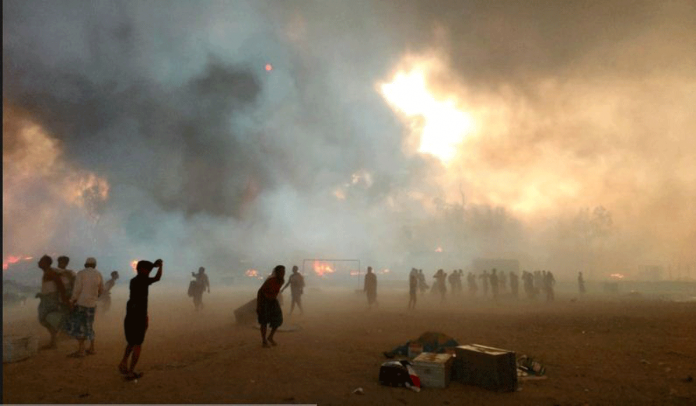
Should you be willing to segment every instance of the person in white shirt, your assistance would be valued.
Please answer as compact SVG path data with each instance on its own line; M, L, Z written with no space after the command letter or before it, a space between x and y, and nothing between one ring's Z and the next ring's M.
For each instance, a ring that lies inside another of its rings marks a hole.
M95 354L95 334L93 328L97 302L99 296L104 291L103 279L96 267L96 259L90 257L86 260L84 269L77 273L70 302L73 309L66 329L68 334L78 340L78 350L68 356L72 357L82 357L86 354ZM90 340L90 348L85 352L85 340Z

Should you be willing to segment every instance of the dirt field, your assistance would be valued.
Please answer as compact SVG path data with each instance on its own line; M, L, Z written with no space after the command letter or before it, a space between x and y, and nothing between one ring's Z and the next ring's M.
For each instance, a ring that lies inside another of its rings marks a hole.
M302 330L277 334L278 347L262 350L258 329L235 326L232 310L254 297L254 289L215 289L203 299L207 307L197 314L182 289L175 291L153 284L150 293L150 323L138 369L146 374L138 383L124 381L116 369L125 345L122 326L127 292L124 285L115 291L111 313L96 315L97 355L73 360L65 356L76 349L76 341L63 338L57 350L46 350L27 360L3 365L3 403L317 403L322 405L461 404L509 405L696 404L696 382L687 382L689 376L696 378L696 303L597 297L571 302L572 296L559 295L555 303L506 302L498 304L452 298L444 308L429 294L419 300L417 312L406 312L407 294L393 290L379 293L380 309L367 311L364 297L347 290L307 290L305 297L306 315L287 317L289 297L285 297L285 325L298 324ZM429 330L441 331L456 338L461 344L475 343L505 348L537 358L547 367L547 380L524 382L517 393L496 393L454 382L446 389L423 389L419 394L406 389L380 386L377 379L384 352ZM43 345L49 339L36 320L37 300L31 299L26 307L4 308L4 334L36 333ZM364 388L364 395L352 394L357 387Z

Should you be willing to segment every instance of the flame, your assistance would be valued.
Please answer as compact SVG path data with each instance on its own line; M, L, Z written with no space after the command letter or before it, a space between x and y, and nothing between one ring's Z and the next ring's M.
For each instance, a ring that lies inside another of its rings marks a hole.
M378 90L393 110L402 113L405 118L413 124L421 122L418 126L420 137L418 152L435 156L447 165L456 155L456 148L473 129L473 122L470 114L459 109L453 97L444 97L434 95L428 86L427 76L432 73L433 61L424 61L407 72L402 70L396 73L390 83L383 83L378 86Z
M313 267L314 271L318 276L322 276L322 277L326 274L330 274L335 272L335 269L332 268L330 264L317 261L315 261Z
M384 269L379 272L382 274L387 274L391 272L390 269Z
M441 247L437 247L435 250L435 252L436 252L440 253L444 251L443 250Z
M269 72L272 71L273 67L271 64L266 64L265 66L265 70Z
M625 277L625 275L618 273L614 273L610 275L611 278L616 279L624 279Z
M33 259L33 257L29 256L17 256L9 255L3 262L3 270L7 270L9 267L9 265L17 263L21 261L27 261Z
M261 279L263 278L258 275L258 271L254 269L249 269L245 271L245 275L251 278L257 278Z
M130 265L133 270L133 272L137 274L137 264L139 260L132 260L130 264Z
M360 271L354 270L352 271L350 271L350 276L359 276L361 274Z

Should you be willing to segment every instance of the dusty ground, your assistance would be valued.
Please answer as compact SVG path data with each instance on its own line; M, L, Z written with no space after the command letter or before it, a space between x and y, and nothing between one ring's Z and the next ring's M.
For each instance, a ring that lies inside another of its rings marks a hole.
M116 289L110 314L96 314L97 354L83 359L65 358L77 346L73 340L62 339L57 350L46 350L27 360L3 365L3 403L316 403L324 405L409 404L565 405L600 404L696 404L696 382L685 382L688 376L696 378L696 303L678 303L661 300L640 300L623 296L615 298L591 297L573 302L570 295L559 295L555 304L520 302L497 304L459 299L442 308L429 294L420 299L417 312L406 312L407 294L396 291L380 293L380 309L367 311L364 298L349 290L308 290L305 295L306 315L286 317L286 324L298 324L302 330L277 334L278 348L261 349L258 329L235 326L232 311L255 295L253 290L218 289L204 298L207 308L197 314L188 298L163 286L153 285L150 296L150 324L139 366L146 375L137 383L124 381L116 368L125 345L122 327L127 292L124 285ZM377 380L380 364L385 360L381 352L416 337L426 330L439 330L465 343L477 343L514 350L538 358L546 365L549 379L523 383L516 393L496 393L454 382L447 389L424 389L420 394L405 389L380 386ZM26 307L4 308L4 333L36 333L45 344L48 338L36 320L36 301L32 298ZM352 394L357 387L364 388L364 395Z

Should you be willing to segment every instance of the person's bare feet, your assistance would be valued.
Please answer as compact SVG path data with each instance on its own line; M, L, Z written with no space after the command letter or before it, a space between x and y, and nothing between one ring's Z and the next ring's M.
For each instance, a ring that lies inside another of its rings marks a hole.
M85 354L84 352L76 351L76 352L69 354L68 357L73 358L81 358L85 356Z
M277 344L272 338L268 338L268 342L273 346L277 346Z
M128 369L126 364L121 363L118 367L120 373L126 375L129 373Z
M265 348L270 348L270 346L268 342L264 341L262 345L264 349Z

